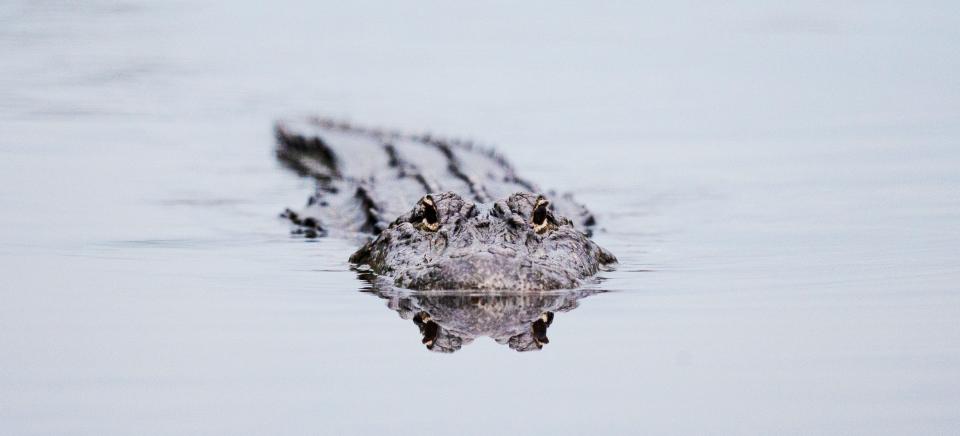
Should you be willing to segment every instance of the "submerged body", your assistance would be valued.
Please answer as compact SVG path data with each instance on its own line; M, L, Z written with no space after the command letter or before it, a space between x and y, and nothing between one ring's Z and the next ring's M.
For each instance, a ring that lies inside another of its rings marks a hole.
M317 193L311 197L305 210L285 214L309 237L334 232L362 232L373 237L349 259L354 263L367 266L377 274L391 279L396 286L413 289L542 290L574 288L605 265L617 262L614 256L588 238L595 221L587 210L567 196L544 195L535 185L517 176L508 163L498 155L458 141L360 128L318 119L296 125L278 124L279 158L291 168L320 182Z

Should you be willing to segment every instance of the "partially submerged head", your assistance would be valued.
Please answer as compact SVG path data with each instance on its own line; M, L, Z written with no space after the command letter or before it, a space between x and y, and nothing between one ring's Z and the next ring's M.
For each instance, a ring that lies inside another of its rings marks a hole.
M416 289L545 290L577 287L583 279L596 273L601 265L617 262L612 254L600 247L575 227L569 219L554 213L547 198L536 194L518 193L492 204L477 204L451 192L423 196L411 211L399 217L386 229L351 256L351 262L369 265L378 275L393 277L395 286Z

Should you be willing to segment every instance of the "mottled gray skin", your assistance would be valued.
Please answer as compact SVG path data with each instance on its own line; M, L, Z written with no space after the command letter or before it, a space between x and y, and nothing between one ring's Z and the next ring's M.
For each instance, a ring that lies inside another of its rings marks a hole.
M397 219L386 229L356 252L349 260L359 264L367 264L378 274L393 277L395 286L414 289L462 289L531 291L578 287L584 278L594 275L601 266L616 261L615 257L575 228L571 220L558 215L547 206L546 224L537 232L532 221L534 206L542 196L529 193L516 193L492 204L478 204L452 192L430 194L438 212L439 228L433 232L424 225L425 205L421 203Z
M393 281L395 286L412 289L487 290L534 291L576 287L606 264L617 262L614 256L589 239L595 220L591 212L568 196L543 191L518 175L502 156L464 141L443 139L426 134L414 135L355 126L324 119L310 119L295 123L277 123L278 157L286 166L317 181L319 187L303 210L283 214L298 227L295 232L309 238L333 234L368 234L373 237L349 259Z

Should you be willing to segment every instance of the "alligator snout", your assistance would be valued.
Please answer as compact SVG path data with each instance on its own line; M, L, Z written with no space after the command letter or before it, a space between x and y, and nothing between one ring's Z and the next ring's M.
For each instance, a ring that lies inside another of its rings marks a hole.
M427 268L427 273L417 275L407 286L417 289L461 289L526 291L571 288L578 286L578 279L567 271L547 264L530 260L516 255L512 256L488 251L449 258L443 258Z
M517 193L492 205L477 204L449 192L427 195L408 213L402 216L352 256L350 261L367 264L377 273L393 277L395 285L411 289L456 290L462 289L530 291L579 287L581 280L596 273L601 265L615 262L613 255L600 247L572 225L570 220L554 213L541 194Z

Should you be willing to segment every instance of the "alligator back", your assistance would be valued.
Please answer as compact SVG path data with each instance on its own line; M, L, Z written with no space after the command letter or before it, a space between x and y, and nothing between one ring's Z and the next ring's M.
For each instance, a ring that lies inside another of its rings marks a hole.
M488 203L518 192L543 193L538 186L518 176L512 166L499 154L466 141L433 136L362 127L323 118L311 118L302 120L277 122L275 129L278 142L277 155L280 161L301 175L317 180L318 188L302 211L287 210L284 215L300 228L296 231L311 237L328 233L358 233L378 234L426 194L452 191L481 203ZM588 234L595 221L587 209L573 200L569 194L560 196L548 192L554 209L573 220L576 227Z

